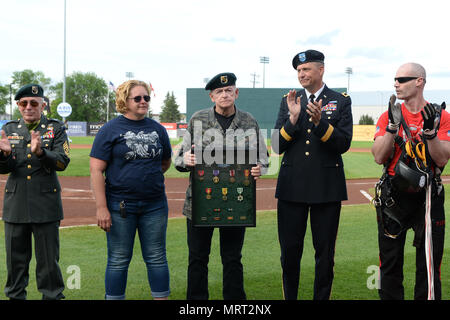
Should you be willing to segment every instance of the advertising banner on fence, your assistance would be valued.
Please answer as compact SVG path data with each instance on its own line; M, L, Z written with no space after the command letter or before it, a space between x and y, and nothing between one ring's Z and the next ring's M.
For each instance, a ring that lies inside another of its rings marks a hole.
M0 120L0 128L4 126L3 125L9 121L11 120Z
M175 123L159 123L166 128L169 138L177 138L177 124Z
M94 136L96 135L98 131L105 123L103 122L89 122L88 124L87 131L87 135Z
M76 121L68 121L67 124L67 135L70 136L86 136L87 124L86 122Z

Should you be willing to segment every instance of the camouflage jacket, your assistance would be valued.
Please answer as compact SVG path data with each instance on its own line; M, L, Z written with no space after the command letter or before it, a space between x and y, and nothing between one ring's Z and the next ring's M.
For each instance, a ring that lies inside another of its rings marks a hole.
M183 160L183 154L191 149L192 144L196 145L194 148L197 159L201 158L202 150L214 149L219 150L222 148L230 148L250 150L254 150L257 157L257 162L262 166L262 173L268 166L268 154L266 146L258 124L254 117L250 113L240 110L235 107L236 113L228 129L224 131L215 116L214 107L200 110L193 114L190 120L180 148L176 153L175 162L176 169L181 172L186 172L190 171L189 184L186 192L186 196L182 213L190 219L192 218L192 193L191 188L193 168L186 167Z

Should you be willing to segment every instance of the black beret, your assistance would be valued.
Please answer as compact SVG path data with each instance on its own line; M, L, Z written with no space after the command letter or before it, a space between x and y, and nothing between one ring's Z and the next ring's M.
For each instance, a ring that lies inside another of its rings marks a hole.
M292 61L292 66L293 64L294 69L297 69L297 66L305 63L312 62L324 62L324 57L323 53L320 52L315 50L306 50L308 51L301 52L295 55Z
M212 78L205 86L205 90L213 90L217 88L220 88L235 85L237 79L234 73L220 73Z
M20 88L17 92L15 96L15 101L19 100L23 97L44 97L44 91L42 87L38 84L29 84Z

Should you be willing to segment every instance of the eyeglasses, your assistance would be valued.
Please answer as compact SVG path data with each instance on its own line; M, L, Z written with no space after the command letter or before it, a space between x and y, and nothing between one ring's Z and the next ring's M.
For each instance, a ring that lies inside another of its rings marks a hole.
M18 105L25 108L26 106L27 108L28 103L33 107L37 107L39 104L39 102L35 100L29 100L31 101L26 100L22 100L18 102Z
M393 81L398 81L400 83L404 83L408 82L412 80L418 79L420 77L398 77L393 79L395 80Z
M145 96L140 96L130 97L127 99L132 99L137 103L139 103L141 100L143 98L145 102L149 102L150 100L150 96L148 95L143 95Z

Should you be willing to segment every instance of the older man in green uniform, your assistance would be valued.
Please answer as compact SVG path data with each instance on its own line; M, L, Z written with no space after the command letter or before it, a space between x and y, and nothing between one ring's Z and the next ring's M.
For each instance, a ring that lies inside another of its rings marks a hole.
M42 293L42 299L63 299L64 281L58 264L59 258L59 225L63 215L61 196L61 188L56 173L65 169L70 161L68 141L64 126L60 121L46 118L42 113L45 106L43 88L37 84L31 84L20 88L15 97L22 118L5 124L1 132L0 147L0 173L10 173L6 184L4 197L3 218L5 225L5 236L8 274L5 289L5 295L11 299L26 299L26 289L29 277L28 269L32 254L32 234L35 242L36 270L36 278L38 290Z

